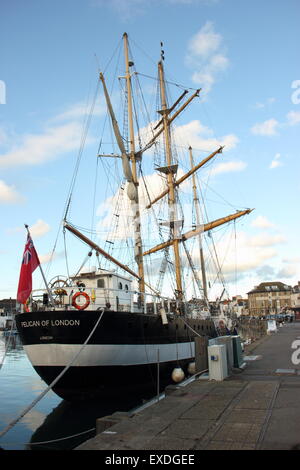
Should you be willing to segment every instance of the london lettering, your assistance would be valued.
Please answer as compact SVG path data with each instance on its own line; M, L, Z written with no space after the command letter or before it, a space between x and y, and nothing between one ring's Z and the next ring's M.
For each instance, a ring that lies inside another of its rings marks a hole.
M51 320L45 319L47 320L39 320L25 321L21 322L21 327L25 328L30 327L40 327L59 326L67 326L65 327L74 326L80 326L80 320L76 319L61 319Z

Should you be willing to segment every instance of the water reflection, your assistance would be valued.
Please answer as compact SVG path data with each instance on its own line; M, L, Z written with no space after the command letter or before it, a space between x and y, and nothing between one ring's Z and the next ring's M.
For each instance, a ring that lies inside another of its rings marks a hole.
M96 419L111 414L116 411L128 411L140 405L155 394L155 383L152 390L136 390L130 394L124 394L116 398L107 400L97 399L73 403L66 402L50 391L4 436L0 440L0 447L9 450L69 450L95 435ZM34 370L27 358L18 335L7 338L0 336L0 361L4 357L3 365L0 369L0 432L15 419L42 393L46 386ZM80 434L81 435L68 439L64 438Z
M46 418L42 425L33 434L28 448L31 450L51 449L55 450L72 449L77 446L82 442L94 436L95 432L96 419L111 414L116 411L129 411L140 403L142 403L142 398L136 396L122 400L102 401L98 399L75 403L70 403L63 400ZM75 435L84 432L84 434L66 439L66 437ZM50 438L57 441L52 443L48 442Z

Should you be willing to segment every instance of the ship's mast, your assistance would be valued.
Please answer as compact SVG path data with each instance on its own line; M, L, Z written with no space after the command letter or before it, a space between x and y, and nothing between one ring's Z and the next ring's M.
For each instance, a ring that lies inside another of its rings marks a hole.
M165 141L165 146L167 170L166 172L167 176L168 192L169 197L168 201L169 205L169 215L173 242L175 269L177 292L177 298L182 301L183 297L183 294L181 272L181 266L179 244L177 208L176 203L176 196L173 173L173 163L170 138L170 125L168 117L169 111L167 105L165 85L163 64L161 60L158 65L160 89L161 95L161 103L162 109L159 111L162 116Z
M220 218L202 225L181 235L180 242L184 242L189 239L198 235L199 233L208 231L241 217L252 212L253 209L246 209L242 211L237 211L236 213ZM149 255L166 248L174 244L174 239L169 240L154 247L143 253L144 256Z
M200 262L202 278L203 295L205 300L207 301L207 286L204 257L202 242L202 235L200 232L198 237L199 245ZM196 214L196 222L197 226L200 226L201 222L200 211L199 198L198 198L196 182L195 174L194 172L192 176L193 190L193 197L195 206ZM195 167L194 166L194 162L193 158L192 147L189 147L189 149L191 168Z
M136 188L136 198L132 207L134 214L134 231L135 253L135 258L138 267L139 281L139 292L145 293L144 267L143 262L143 253L141 233L139 200L138 187L139 185L138 180L135 148L134 131L132 105L132 92L130 68L133 64L133 63L129 61L128 44L128 37L126 32L123 36L124 44L126 75L128 109L129 132L130 140L130 155L133 183Z

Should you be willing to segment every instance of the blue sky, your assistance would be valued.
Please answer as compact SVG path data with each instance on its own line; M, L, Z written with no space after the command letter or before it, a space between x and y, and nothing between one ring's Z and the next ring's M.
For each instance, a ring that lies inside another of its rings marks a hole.
M21 258L26 236L23 223L29 223L41 260L47 259L55 241L79 147L86 104L94 92L99 70L106 67L124 32L128 33L132 48L137 52L136 68L139 72L155 76L160 53L160 41L164 43L166 75L169 79L189 87L203 89L201 101L178 121L194 148L215 149L215 142L226 143L226 150L213 165L210 182L213 188L236 208L252 207L254 211L237 224L235 248L224 263L224 270L231 284L230 295L243 294L260 281L279 280L294 285L300 280L299 219L299 139L300 119L299 20L300 6L298 0L269 0L248 2L240 0L75 0L29 1L13 0L2 4L0 22L0 170L1 246L0 299L16 295ZM104 104L100 97L86 147L91 159L97 154ZM84 197L94 167L88 171L81 170L86 186L81 188L81 205L75 215L83 220L90 200ZM64 274L62 261L58 261L49 275ZM217 240L220 249L226 251L227 233ZM201 152L195 151L195 158L201 158ZM211 216L220 216L211 208ZM225 206L225 214L233 210Z

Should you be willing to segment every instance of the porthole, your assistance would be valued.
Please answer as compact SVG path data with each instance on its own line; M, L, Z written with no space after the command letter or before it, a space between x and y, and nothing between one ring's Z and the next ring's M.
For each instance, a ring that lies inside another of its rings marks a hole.
M118 287L121 291L123 288L123 286L121 282L119 282Z

